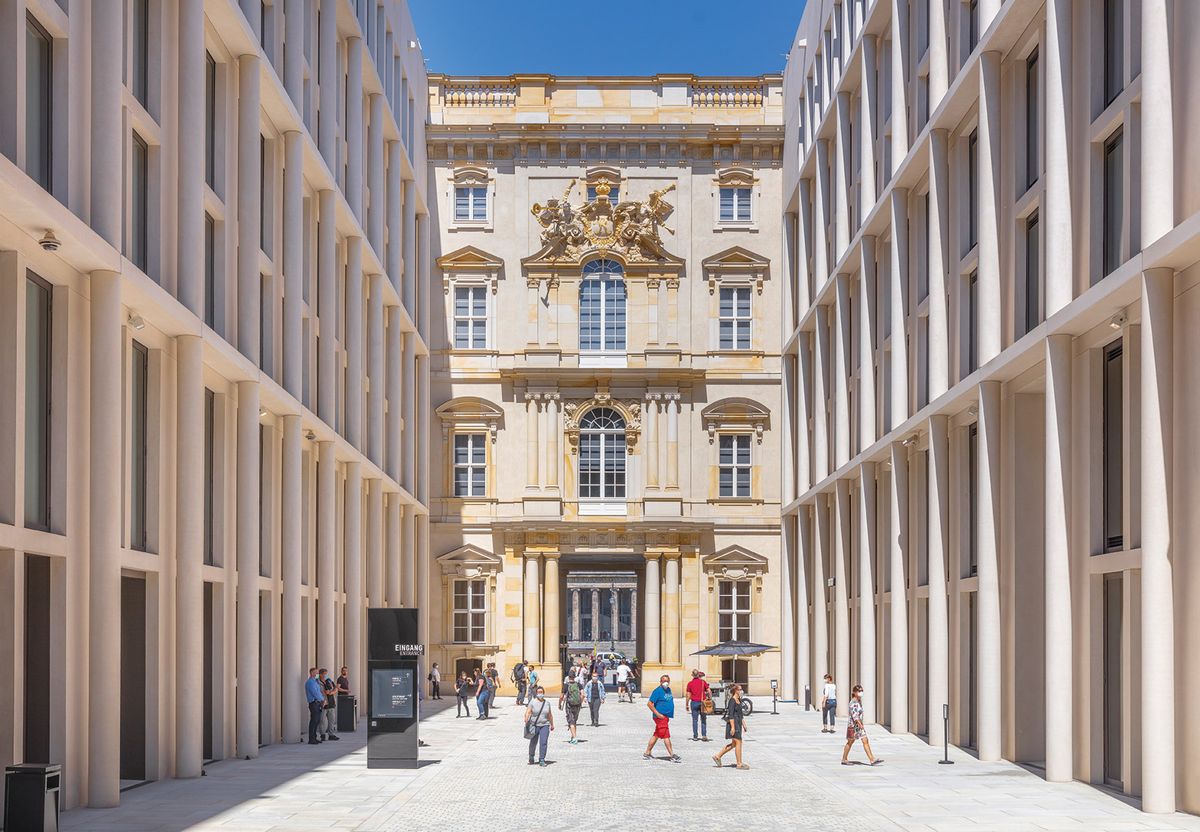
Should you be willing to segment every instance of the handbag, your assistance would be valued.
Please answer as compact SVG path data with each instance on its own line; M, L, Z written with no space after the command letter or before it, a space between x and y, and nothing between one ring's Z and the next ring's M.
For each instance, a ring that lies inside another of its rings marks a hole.
M714 714L715 708L715 704L708 691L706 689L701 705L701 713L705 715L710 715Z
M525 721L523 734L524 738L528 740L537 736L538 729L535 724L544 712L545 706L544 701L536 717L531 717Z

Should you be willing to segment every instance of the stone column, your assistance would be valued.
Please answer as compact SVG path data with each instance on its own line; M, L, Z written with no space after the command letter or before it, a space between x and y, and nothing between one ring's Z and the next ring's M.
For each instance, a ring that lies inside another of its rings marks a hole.
M333 441L323 441L318 444L319 454L317 477L317 510L321 520L318 524L317 547L317 583L319 590L317 613L317 643L315 653L318 665L330 668L337 665L336 646L336 528L336 493L337 465Z
M377 93L370 96L370 122L368 132L368 156L369 208L367 212L367 229L368 239L377 257L382 260L385 256L384 247L384 222L386 209L385 188L386 182L384 168L384 134L385 128L384 117L385 97L381 94Z
M524 397L526 402L527 476L526 490L536 490L540 489L539 468L539 442L538 438L540 410L538 401L540 394L534 393L525 393Z
M890 423L885 427L889 430L895 429L907 419L909 403L909 371L908 346L906 336L907 326L909 262L908 217L907 207L908 191L904 189L894 189L889 197L892 228L890 249L889 294L891 325L890 404Z
M909 712L908 697L908 665L909 661L906 564L909 542L908 505L908 450L900 443L892 443L890 449L890 463L889 537L888 541L890 594L889 641L890 658L889 705L890 731L894 734L907 733Z
M878 317L876 285L876 249L874 237L864 235L861 239L861 250L858 339L859 379L857 402L859 414L859 449L867 448L875 441L877 422L876 418L875 337L878 326Z
M177 777L199 777L203 763L203 686L207 675L203 663L204 449L204 420L203 345L201 337L189 335L177 337L177 395L176 492L177 504L176 527L176 710L175 773Z
M816 331L814 335L815 351L815 365L812 369L812 376L814 383L812 410L813 414L813 442L814 476L818 484L830 474L828 436L829 429L827 409L828 388L830 383L829 372L832 365L830 358L830 343L828 309L827 305L817 305L815 309L814 319Z
M645 587L644 664L660 664L662 655L660 649L661 631L661 584L659 560L659 551L650 549L644 553L646 559L645 576Z
M560 639L560 595L559 552L546 552L542 554L544 559L543 594L543 621L544 645L543 660L548 663L558 662Z
M980 760L990 761L1000 759L1002 734L1002 659L999 570L1000 457L1001 452L1000 413L1001 409L1000 382L988 381L979 385L979 411L978 510L976 515L978 546L977 570L978 574L977 679L978 751Z
M876 497L875 462L865 462L859 467L858 534L858 611L857 617L858 643L858 659L857 680L865 688L862 702L864 710L864 722L877 722L876 657L876 626L873 554L877 545L876 532Z
M559 401L559 392L545 394L546 448L546 476L545 480L547 488L557 491L559 484L558 480L560 462L559 453L559 419L558 415Z
M810 559L805 553L811 554L811 522L808 506L800 506L795 516L793 532L795 536L793 541L795 598L794 614L796 665L794 675L795 697L800 704L804 703L804 687L813 675L811 631L809 616L809 582L807 569Z
M667 478L666 487L670 489L679 489L679 431L680 393L673 393L666 396L667 418L667 464L666 468Z
M828 580L826 564L831 544L830 513L829 498L827 493L817 493L814 504L815 522L812 529L813 536L808 543L811 548L813 571L813 648L812 689L815 703L819 705L818 695L825 674L835 672L830 655L828 624Z
M124 158L123 91L122 73L124 50L111 46L124 43L124 15L117 13L97 13L91 15L92 43L111 47L91 49L90 127L88 133L91 143L90 183L91 187L89 224L98 235L119 251L123 250L122 235L124 181L123 166L115 162ZM113 781L111 797L107 783L109 772L104 768L103 785L99 790L89 785L89 805L116 805L116 769L111 772ZM96 804L95 800L101 793L110 803Z
M1045 689L1046 725L1054 727L1045 733L1046 779L1051 782L1069 782L1073 779L1073 719L1071 697L1054 695L1058 691L1073 691L1073 639L1070 554L1071 400L1071 335L1050 335L1046 342L1045 416L1045 508L1044 542L1045 584Z
M336 313L339 278L337 266L336 195L333 190L321 190L319 194L319 220L317 246L319 343L317 353L317 386L316 397L318 417L328 425L336 425Z
M658 457L657 410L656 400L659 394L646 393L644 418L645 426L645 448L644 455L646 467L646 486L647 490L659 488Z
M303 90L305 24L306 20L305 0L285 0L285 12L284 61L283 78L286 90L294 106L302 112L304 108Z
M404 338L402 328L401 306L388 306L386 312L387 321L386 378L386 397L387 401L385 425L386 437L386 458L385 469L388 475L399 484L402 479L403 417L402 412L402 368L404 364Z
M1044 163L1045 203L1042 213L1044 255L1045 313L1047 318L1072 301L1074 292L1073 280L1074 226L1072 210L1071 165L1069 113L1071 108L1072 63L1071 21L1074 4L1071 0L1048 0L1046 4L1046 28L1043 65L1045 75L1044 90L1045 102L1041 112L1044 120ZM1143 138L1143 150L1147 147Z
M365 681L364 623L365 611L363 571L362 490L361 463L355 461L346 463L346 479L344 503L345 527L345 602L344 613L345 655L341 663L348 667L351 679Z
M599 597L599 590L594 587L591 591L592 627L592 641L597 644L600 640L602 631L602 616Z
M577 641L581 639L581 620L580 597L580 592L577 588L571 590L571 625L569 639L573 641Z
M415 606L417 591L417 528L418 512L416 506L410 506L405 510L402 522L401 571L401 605L408 607Z
M610 606L611 628L611 636L613 641L618 640L620 636L619 623L619 604L618 599L619 591L615 588L610 590Z
M878 99L876 67L877 61L877 41L875 36L863 35L862 40L861 61L862 83L861 81L857 132L860 149L860 173L859 226L869 209L876 201L875 155L876 119Z
M346 121L343 126L346 142L346 152L345 195L352 213L361 225L365 225L364 198L364 147L363 132L364 126L363 103L363 41L357 37L351 37L346 40L347 67L344 92Z
M119 801L120 721L114 705L120 701L121 673L113 671L120 666L120 640L121 609L122 379L122 312L120 274L98 270L90 275L90 334L89 597L88 670L89 688L93 694L103 691L105 696L88 695L88 805L92 807L115 807ZM96 31L107 31L107 27L97 24ZM113 15L94 15L98 17L120 17ZM114 36L121 38L119 26Z
M237 208L237 349L257 366L261 366L261 347L260 340L262 279L260 267L261 235L261 151L259 61L257 55L242 55L238 61Z
M796 644L795 639L795 612L793 599L795 567L793 563L795 555L794 546L795 516L782 517L781 530L780 584L781 593L780 602L780 660L781 670L779 682L779 696L785 700L795 699Z
M655 434L657 449L656 453L660 487L665 488L667 483L668 453L668 445L666 433L666 412L669 407L669 394L655 394L652 417L655 423Z
M812 196L812 179L800 178L799 183L799 210L796 234L795 261L797 265L795 272L796 285L794 289L796 296L797 317L793 324L794 329L797 320L803 317L812 302L810 287L810 276L806 273L809 251L813 244L808 230L812 225L813 219Z
M364 284L362 270L362 238L350 236L347 240L347 260L345 272L345 325L344 340L347 354L345 376L345 436L350 445L360 451L365 448L362 435L363 419L364 380L363 353L364 329L363 322Z
M403 512L402 502L399 493L392 493L387 497L386 514L385 555L386 563L386 605L390 607L400 607L402 598L401 583L401 543Z
M368 341L368 358L367 365L368 387L367 449L369 460L381 467L384 463L384 401L385 395L384 347L386 336L384 325L383 287L387 279L384 275L375 274L370 277L369 289L367 337Z
M1173 4L1167 0L1141 0L1141 60L1142 88L1140 106L1140 166L1140 197L1141 225L1140 243L1143 250L1175 227L1175 161L1179 153L1176 148L1174 118L1171 35Z
M204 236L205 136L205 87L204 0L182 0L177 4L179 17L177 50L178 86L178 142L177 169L178 207L176 244L178 248L177 269L177 296L186 308L203 321L205 310ZM195 756L190 747L187 751L189 758ZM196 773L178 776L198 776L198 769Z
M636 587L630 590L631 623L630 627L631 639L636 642L638 630L638 593Z
M240 381L238 385L237 401L236 524L237 609L236 626L236 755L242 758L257 757L259 744L260 666L259 658L260 644L259 579L261 573L260 498L260 461L259 384L254 381Z
M891 95L892 99L891 116L891 162L893 175L898 171L908 152L909 142L907 86L908 82L909 32L908 17L909 3L904 0L892 0L891 19ZM937 51L931 38L930 56L932 60ZM934 109L931 103L930 112ZM930 6L939 4L935 2Z
M935 2L928 5L929 49L929 99L928 112L933 113L940 104L948 89L949 78L948 65L948 57L947 24L945 3ZM903 159L903 155L896 157L893 152L893 162L898 165L897 158ZM893 102L893 112L896 110Z
M539 564L540 553L535 552L525 552L524 607L523 623L524 631L524 657L528 662L542 663L540 618L541 614Z
M404 264L402 286L402 297L403 303L415 325L417 319L416 300L416 274L417 270L416 249L416 195L415 182L407 179L404 183L402 232Z
M999 194L1001 175L1001 148L1000 54L995 51L981 54L979 66L978 185L979 252L978 271L979 314L978 319L978 358L980 367L999 354L1002 347L1002 299L1000 257L1000 227ZM981 32L983 27L981 7Z
M850 642L849 584L848 563L851 556L850 525L854 522L849 480L840 479L835 482L834 563L834 653L835 679L838 689L838 715L844 716L848 711L849 694L853 683L851 679Z
M830 208L829 203L830 184L829 179L829 139L818 139L816 143L816 185L813 191L814 211L813 269L814 277L814 289L818 296L829 276L829 271L832 266L829 262L828 229Z
M320 6L319 16L317 68L319 82L319 105L317 138L319 150L330 170L337 170L337 105L339 78L337 48L338 35L337 28L337 8L340 0L319 0Z
M681 662L680 649L680 552L676 550L669 550L664 552L665 567L663 599L662 642L662 663L669 665L677 665Z
M948 655L949 651L946 585L946 566L949 549L949 503L950 499L948 426L946 415L930 416L929 425L928 509L928 648L927 662L928 682L928 738L931 746L939 746L945 740L942 709L949 701Z
M302 416L289 414L283 417L281 480L281 560L282 596L281 647L283 673L282 686L282 734L284 742L300 742L305 725L306 703L301 684L306 667L302 649L301 585L302 527L295 519L303 516L301 488Z
M928 286L929 292L928 373L927 388L930 403L945 392L949 386L949 322L946 295L948 269L949 191L949 171L947 157L947 139L945 130L930 130L930 141L928 243Z
M1141 591L1141 680L1143 691L1170 692L1175 690L1173 565L1171 544L1172 452L1174 272L1168 268L1143 271L1141 291L1141 419L1140 454L1142 550ZM1176 809L1176 719L1173 709L1161 707L1161 701L1151 694L1142 696L1141 740L1143 810L1155 813L1171 813Z
M403 469L402 485L414 496L417 490L416 469L418 450L417 379L417 357L416 353L417 339L416 332L405 332L404 364L402 380L403 388L401 407L403 416Z
M796 496L803 496L812 487L812 446L809 430L809 420L814 412L812 352L810 335L806 332L799 332L797 342L798 350L795 362L796 370L796 386L797 400L795 406L794 428L795 432L796 484Z
M303 166L304 138L299 131L290 131L285 134L285 159L283 185L283 220L284 242L282 256L284 278L283 319L283 384L288 393L300 401L303 395L303 281L304 277Z
M849 92L838 92L835 104L836 110L837 128L835 136L834 181L834 244L833 259L835 263L839 261L848 249L851 236L849 194L853 149L851 132L851 101Z
M402 249L403 231L403 182L402 178L404 150L400 140L387 141L387 232L386 265L388 276L400 297L403 289L404 253Z
M833 383L834 387L834 466L839 468L847 463L851 457L850 427L849 374L852 354L851 339L851 309L849 275L839 274L836 278L836 307L834 317Z
M382 607L386 605L386 582L384 564L384 533L383 480L373 478L367 481L366 543L367 561L365 592L371 607Z

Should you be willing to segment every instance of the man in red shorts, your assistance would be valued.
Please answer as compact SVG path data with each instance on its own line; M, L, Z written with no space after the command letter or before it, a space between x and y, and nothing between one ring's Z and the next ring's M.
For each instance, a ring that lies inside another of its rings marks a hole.
M674 716L674 701L670 686L670 677L664 674L660 679L660 684L649 697L648 706L653 715L655 728L642 759L647 760L654 759L651 752L659 739L663 740L669 755L669 759L674 762L681 762L681 758L673 752L670 736L669 721Z

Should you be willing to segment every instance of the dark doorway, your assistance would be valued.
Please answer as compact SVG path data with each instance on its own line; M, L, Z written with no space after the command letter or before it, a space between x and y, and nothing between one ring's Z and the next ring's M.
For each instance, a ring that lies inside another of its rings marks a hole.
M121 576L121 602L120 717L121 752L120 757L120 780L142 781L146 779L145 729L146 625L146 586L144 578ZM91 695L100 695L96 690Z
M455 661L455 679L456 681L460 673L464 672L473 677L475 670L482 671L482 663L481 659L473 658L460 658Z
M29 554L26 558L25 602L24 711L24 738L23 761L27 763L50 763L50 693L51 651L50 647L51 601L50 597L51 563L48 557Z
M203 756L206 761L213 760L213 684L214 674L213 662L214 658L213 631L213 584L205 581L203 595Z
M1106 784L1119 788L1123 786L1122 745L1122 668L1123 582L1122 573L1111 573L1104 576L1103 589L1104 622L1103 627L1103 730L1104 776Z
M749 664L747 660L741 659L724 659L721 663L721 677L722 681L740 684L744 692L749 693L748 688L748 670Z

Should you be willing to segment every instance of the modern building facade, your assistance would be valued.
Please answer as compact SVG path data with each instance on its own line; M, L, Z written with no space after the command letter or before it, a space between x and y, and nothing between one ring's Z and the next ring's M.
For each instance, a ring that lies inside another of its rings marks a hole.
M1200 381L1195 369L1200 317L1200 99L1193 93L1200 6L1163 0L976 2L846 0L808 3L785 72L784 239L784 555L796 579L781 616L796 628L782 673L785 697L832 671L841 691L862 682L868 718L941 744L947 707L949 740L989 760L1003 758L1043 768L1048 780L1101 783L1140 799L1146 811L1200 811L1200 733L1193 707L1200 637L1200 542L1191 501L1200 490L1195 463Z
M9 687L0 707L0 762L62 762L64 805L113 806L124 784L200 773L204 760L257 755L260 744L300 741L305 729L303 682L311 665L351 667L351 680L362 680L365 606L425 605L427 465L430 214L425 172L426 73L406 5L395 0L276 0L269 2L14 0L0 6L0 456L0 667Z
M677 682L692 665L742 679L758 690L778 674L778 653L724 666L689 654L724 638L777 642L780 589L789 582L779 562L779 375L781 91L780 77L720 78L681 76L573 78L540 75L470 78L435 76L430 79L429 190L442 303L431 319L433 430L430 437L431 597L430 653L449 671L495 660L503 675L519 658L548 667L541 677L556 691L565 650L618 647L643 662L647 679L668 672Z

